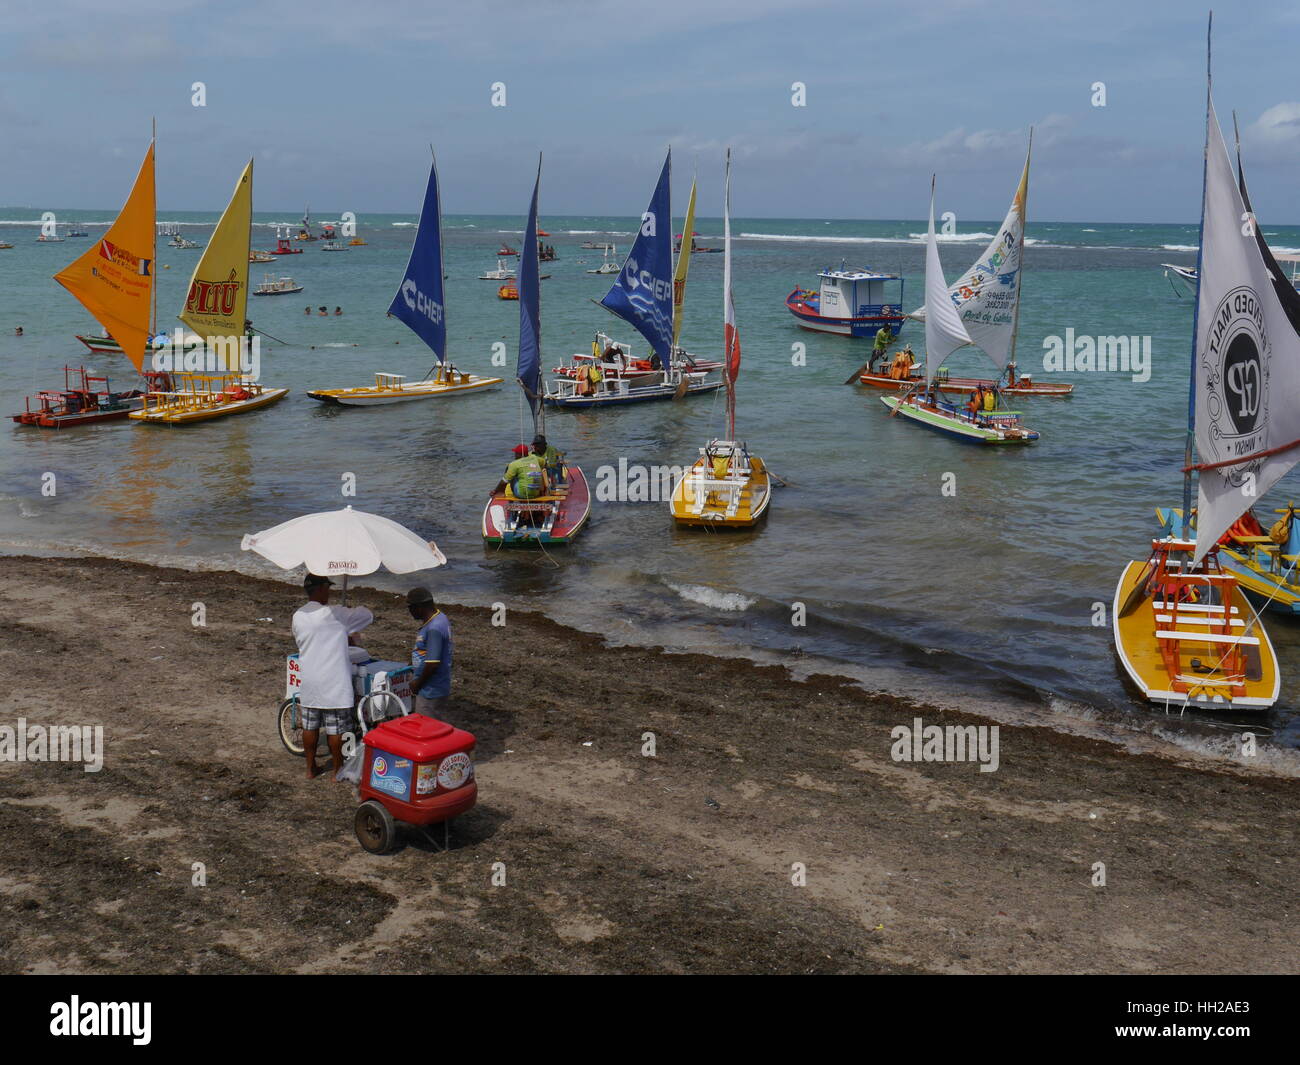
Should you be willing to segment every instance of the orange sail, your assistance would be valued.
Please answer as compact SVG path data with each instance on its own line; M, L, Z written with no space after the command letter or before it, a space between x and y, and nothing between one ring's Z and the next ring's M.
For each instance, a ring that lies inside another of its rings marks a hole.
M152 141L130 194L117 219L100 240L54 278L75 296L122 348L138 370L142 370L150 335L151 305L153 286L156 201L155 192L154 145Z

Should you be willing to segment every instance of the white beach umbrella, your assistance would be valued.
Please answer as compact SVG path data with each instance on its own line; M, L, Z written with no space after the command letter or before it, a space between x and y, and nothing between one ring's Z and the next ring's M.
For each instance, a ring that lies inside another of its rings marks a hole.
M396 574L435 568L446 563L446 558L433 542L428 542L398 523L378 515L356 510L349 506L341 510L306 515L291 519L262 532L243 536L241 550L256 552L283 569L305 565L308 572L329 577L342 576L345 595L348 576L369 574L382 567Z

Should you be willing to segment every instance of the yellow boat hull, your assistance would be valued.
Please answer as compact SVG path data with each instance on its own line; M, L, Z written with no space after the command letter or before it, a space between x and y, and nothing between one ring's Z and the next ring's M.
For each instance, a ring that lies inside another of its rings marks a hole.
M248 399L223 401L219 399L199 396L187 396L182 401L157 403L128 415L132 420L148 424L189 424L247 412L263 408L275 403L284 398L290 391L286 388L266 388Z
M771 495L770 477L762 459L751 455L749 462L750 468L742 479L731 481L718 481L713 478L705 458L701 457L676 485L670 503L673 518L678 524L690 526L749 528L757 524L766 514Z
M1171 675L1156 632L1186 631L1172 628L1171 613L1167 606L1141 590L1152 574L1146 562L1133 561L1125 568L1116 587L1112 608L1112 626L1116 650L1126 675L1148 701L1161 706L1252 711L1267 709L1277 700L1280 688L1280 673L1272 644L1262 624L1255 617L1243 591L1233 583L1225 604L1179 607L1182 625L1192 625L1188 618L1221 614L1225 606L1240 625L1233 628L1244 638L1259 641L1245 648L1247 668L1237 677L1229 677L1213 667L1224 655L1224 645L1209 638L1210 626L1205 626L1206 638L1177 639L1177 670Z
M310 398L327 403L346 406L375 406L406 402L476 391L502 384L501 378L486 378L468 374L455 383L426 381L406 383L398 387L359 386L351 388L310 390L307 394Z

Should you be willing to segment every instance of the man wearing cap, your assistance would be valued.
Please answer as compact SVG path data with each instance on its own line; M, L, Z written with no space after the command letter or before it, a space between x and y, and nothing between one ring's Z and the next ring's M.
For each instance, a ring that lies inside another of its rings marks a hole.
M415 694L415 711L428 717L442 717L446 712L450 698L452 674L452 637L449 619L435 605L431 592L426 587L417 587L410 590L407 596L409 613L420 625L412 655L414 674L412 689Z
M515 458L507 467L502 479L493 491L494 495L504 491L508 498L523 500L533 499L543 494L546 487L546 480L542 465L537 456L532 454L528 445L520 444L511 451Z
M335 773L343 766L342 735L351 729L354 709L353 671L348 649L352 636L373 622L373 613L364 607L330 606L329 601L332 581L326 577L308 573L303 582L308 602L296 611L292 620L292 631L298 646L301 681L298 696L301 710L307 773L309 780L320 773L315 760L320 728L324 726Z

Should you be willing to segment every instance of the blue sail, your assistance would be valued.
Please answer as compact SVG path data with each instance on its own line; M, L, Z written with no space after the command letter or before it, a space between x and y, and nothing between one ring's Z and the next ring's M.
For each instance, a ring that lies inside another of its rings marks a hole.
M600 303L631 324L648 340L666 368L670 365L673 333L673 282L672 227L670 200L671 148L664 162L658 182L636 238L616 281Z
M539 156L538 170L520 255L518 282L520 317L520 327L517 371L518 379L528 398L532 411L535 430L541 401L540 328L540 287L537 227L541 161Z
M446 359L446 327L444 309L444 275L438 176L435 158L432 163L415 242L400 287L388 310L389 314L406 324L434 353L440 363Z

